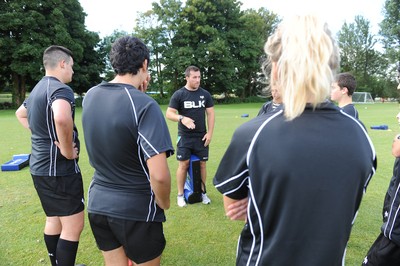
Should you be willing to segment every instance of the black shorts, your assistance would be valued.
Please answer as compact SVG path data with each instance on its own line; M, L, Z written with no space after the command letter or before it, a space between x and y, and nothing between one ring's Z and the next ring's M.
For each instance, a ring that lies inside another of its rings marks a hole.
M138 264L152 260L160 256L165 248L166 242L163 231L163 226L161 222L146 222L121 219L98 214L89 213L88 215L91 228L98 247L101 251L110 251L123 246L126 254L129 259Z
M84 193L81 173L77 173L69 176L40 176L32 175L33 182L45 213L47 217L58 216L69 216L80 212L84 210Z
M381 233L376 240L369 250L367 255L364 260L362 265L375 266L400 266L400 247L387 238Z
M209 146L204 147L204 142L201 137L196 137L178 136L177 146L176 157L178 161L184 161L189 160L191 155L195 155L200 158L200 161L206 161L208 160L209 152Z

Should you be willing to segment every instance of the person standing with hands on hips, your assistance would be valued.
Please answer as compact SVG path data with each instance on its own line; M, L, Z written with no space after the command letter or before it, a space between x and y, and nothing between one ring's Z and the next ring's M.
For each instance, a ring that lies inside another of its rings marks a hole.
M205 190L206 178L206 164L209 154L209 147L213 134L215 119L214 106L211 94L200 86L201 73L199 68L195 66L189 66L185 71L186 85L173 94L166 112L166 117L170 120L178 123L178 131L177 150L176 155L179 162L177 172L177 188L178 190L177 203L179 207L187 206L184 197L184 186L190 161L191 154L198 156L200 160L200 167L203 193L202 196L202 204L210 204L211 202L207 195ZM205 116L207 116L207 127L206 122Z
M77 128L74 123L75 111L75 100L73 90L66 84L72 81L74 61L70 50L62 46L52 45L45 50L43 56L43 63L45 70L45 75L36 85L29 96L15 113L20 123L31 131L32 149L30 159L30 170L32 178L46 216L46 221L44 231L44 239L52 266L74 266L80 237L84 224L84 197L82 177L78 164L78 157L80 147Z
M166 219L164 210L170 208L170 199L171 179L167 159L174 151L165 118L157 102L145 93L150 78L148 68L150 61L149 50L140 39L130 36L125 36L117 39L112 45L110 55L110 62L116 74L113 80L101 83L88 91L83 102L82 123L89 160L95 171L89 188L88 199L88 213L90 225L98 247L102 252L106 265L128 265L128 259L136 264L151 265L160 265L161 256L166 244L163 228L163 223Z

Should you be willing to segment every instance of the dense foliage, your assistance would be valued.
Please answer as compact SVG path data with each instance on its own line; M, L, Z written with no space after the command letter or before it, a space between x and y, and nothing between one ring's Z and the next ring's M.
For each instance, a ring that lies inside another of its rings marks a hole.
M85 14L78 0L54 0L50 1L38 0L0 0L0 88L11 87L13 102L19 105L24 100L26 92L31 90L37 81L44 73L42 65L42 55L45 48L54 44L66 46L74 53L74 79L71 85L78 94L85 92L91 85L100 81L99 73L103 70L102 59L95 49L100 40L97 33L90 32L85 29Z
M262 89L266 87L265 79L261 73L260 66L263 56L263 44L281 19L278 15L264 8L243 10L239 0L160 0L152 4L152 10L139 14L136 26L131 33L115 30L113 34L100 39L97 33L85 29L85 14L78 0L53 1L33 0L0 0L0 91L12 92L13 103L20 104L26 94L43 74L42 61L42 51L51 44L64 45L73 51L75 62L74 81L69 85L80 95L103 79L110 80L114 74L108 60L108 53L113 40L122 35L133 34L143 39L151 51L151 90L156 92L161 102L184 84L184 69L190 65L197 65L202 70L202 86L211 92L215 97L225 98L227 102L236 102L236 98L243 99L262 94ZM357 79L358 85L357 91L370 92L373 97L398 98L396 71L400 57L400 0L386 0L382 10L384 17L380 24L379 34L372 34L369 19L356 15L352 23L345 23L336 35L341 55L341 72L352 72Z
M388 7L392 8L397 10L397 17L399 13L399 1L388 0L385 5L384 20L380 23L381 27L380 36L371 33L371 29L370 22L361 16L356 16L353 23L347 24L345 22L338 34L338 40L340 48L341 58L341 72L351 72L356 78L358 84L357 90L371 93L373 97L396 98L398 94L397 90L396 75L396 67L400 59L399 52L399 44L400 36L397 37L397 47L393 42L396 30L399 31L399 21L395 24L393 18L394 14L388 15Z
M256 87L260 68L260 59L263 53L263 44L278 22L278 16L264 9L240 11L241 3L235 0L187 0L184 6L179 0L162 0L158 3L153 3L153 9L140 15L135 33L143 39L152 50L153 60L151 65L154 71L152 76L155 89L164 94L165 90L171 93L184 84L184 71L188 65L196 65L202 70L202 86L209 90L212 94L234 95L244 97L255 95L259 92Z

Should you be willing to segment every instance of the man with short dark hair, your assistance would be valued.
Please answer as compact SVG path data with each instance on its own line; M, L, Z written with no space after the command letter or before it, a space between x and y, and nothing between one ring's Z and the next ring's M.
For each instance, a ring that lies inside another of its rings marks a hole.
M193 154L200 158L200 168L202 183L202 191L203 189L202 200L202 204L210 204L211 202L207 195L205 190L206 178L206 163L209 153L209 146L213 134L215 118L213 101L210 93L204 89L200 87L201 72L199 68L195 66L189 66L185 71L186 85L173 94L166 112L166 117L170 120L178 123L177 158L179 162L177 173L177 186L178 190L177 203L179 207L187 206L184 197L184 186L189 166L190 156ZM207 114L207 127L205 120Z
M22 125L31 131L32 149L30 159L30 169L34 184L46 216L46 221L44 231L44 240L48 250L48 254L52 265L64 265L69 266L74 265L80 237L84 224L84 212L83 185L81 173L78 164L79 145L78 132L74 124L75 106L74 94L71 88L65 84L72 81L73 69L73 60L71 51L64 47L55 45L47 48L42 56L46 74L36 85L29 96L16 112L16 116Z
M170 174L166 158L174 153L166 121L157 102L145 93L150 78L148 68L150 61L149 50L140 39L130 36L125 36L118 39L111 45L110 60L116 75L110 82L104 82L92 88L86 93L83 103L82 123L85 137L85 142L90 162L95 170L89 190L88 203L88 212L91 228L98 247L102 252L106 265L128 265L128 258L136 264L159 265L166 242L163 232L163 223L166 219L164 211L170 207Z
M358 112L354 105L352 101L352 96L356 89L356 85L357 85L355 77L349 73L340 73L335 77L335 81L332 83L331 100L337 102L339 107L346 113L358 119Z

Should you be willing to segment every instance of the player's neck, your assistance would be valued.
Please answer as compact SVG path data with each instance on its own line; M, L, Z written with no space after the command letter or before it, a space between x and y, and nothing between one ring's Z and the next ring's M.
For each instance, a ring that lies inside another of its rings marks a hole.
M352 98L350 97L343 97L340 101L339 103L338 101L338 106L341 108L349 104L352 104Z
M60 74L56 71L46 71L46 72L45 76L50 77L56 78L56 79L65 84L68 83L64 81L62 75Z
M116 75L113 80L110 81L110 83L117 83L128 84L133 86L137 88L140 86L140 78L138 75L126 74L124 75Z
M190 91L195 91L199 89L199 87L195 88L191 87L187 85L185 85L185 88Z

